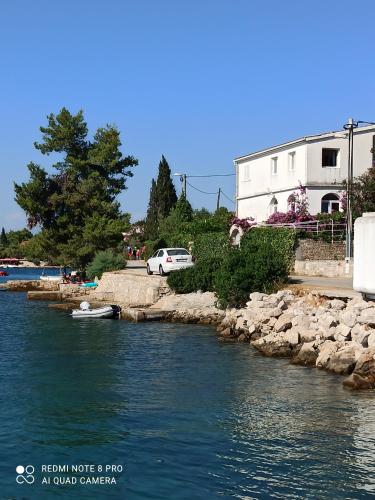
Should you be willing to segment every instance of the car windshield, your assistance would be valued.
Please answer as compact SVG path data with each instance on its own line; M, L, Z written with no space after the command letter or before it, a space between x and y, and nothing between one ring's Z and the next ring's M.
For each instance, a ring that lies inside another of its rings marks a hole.
M189 255L189 252L187 250L183 249L170 249L172 250L167 250L168 257L169 256L185 255Z

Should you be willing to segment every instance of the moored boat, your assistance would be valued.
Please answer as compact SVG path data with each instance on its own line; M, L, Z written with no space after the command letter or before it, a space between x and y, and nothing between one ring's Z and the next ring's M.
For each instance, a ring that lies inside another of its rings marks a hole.
M121 307L117 305L112 305L96 308L92 308L88 302L82 302L80 305L80 309L74 309L71 314L73 318L96 318L98 319L103 318L107 318L118 319L120 315L121 311Z
M8 276L9 274L5 271L0 271L0 277Z
M41 275L40 278L41 281L49 281L58 282L62 281L62 277L60 276L53 276Z

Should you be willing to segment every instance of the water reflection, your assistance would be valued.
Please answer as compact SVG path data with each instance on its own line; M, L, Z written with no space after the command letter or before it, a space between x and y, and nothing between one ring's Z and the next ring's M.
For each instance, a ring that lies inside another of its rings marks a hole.
M126 470L116 486L106 490L96 487L71 490L38 486L36 498L54 498L137 499L294 498L368 498L374 495L374 466L372 452L374 448L375 405L372 393L353 394L342 389L340 378L320 371L293 366L286 361L261 357L249 346L237 344L225 345L218 342L213 329L194 326L158 324L134 324L112 321L74 321L65 313L50 310L42 303L26 302L23 294L0 295L0 381L2 386L0 413L0 477L5 478L0 490L10 498L23 496L23 492L15 489L13 470L8 466L24 460L37 466L43 463L121 463ZM3 314L17 309L18 315Z

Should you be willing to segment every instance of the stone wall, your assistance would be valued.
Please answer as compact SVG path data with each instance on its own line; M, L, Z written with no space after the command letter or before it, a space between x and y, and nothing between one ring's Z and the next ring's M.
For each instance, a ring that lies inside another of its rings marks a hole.
M165 278L158 276L149 276L141 274L130 273L125 271L111 272L104 273L96 290L90 293L90 298L96 300L109 302L123 306L138 307L145 306L149 306L156 303L162 297L170 293L170 291Z
M303 240L299 240L299 244L296 253L296 260L303 261L312 261L321 260L325 261L344 260L345 258L345 242L336 242L330 243L322 241L317 241L309 239L305 239Z
M340 261L336 260L317 260L313 261L309 260L304 261L300 260L295 260L294 273L298 275L312 276L333 277L352 277L353 269L352 262L349 266L349 273L346 273L346 262L343 260Z

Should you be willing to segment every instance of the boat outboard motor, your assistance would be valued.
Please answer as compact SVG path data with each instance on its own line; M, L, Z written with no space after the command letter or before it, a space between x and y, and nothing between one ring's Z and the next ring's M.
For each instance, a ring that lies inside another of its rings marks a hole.
M118 319L120 317L121 311L121 307L117 305L111 305L113 312L113 317Z
M86 311L90 309L90 304L86 301L80 303L80 308L82 311Z

